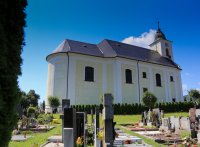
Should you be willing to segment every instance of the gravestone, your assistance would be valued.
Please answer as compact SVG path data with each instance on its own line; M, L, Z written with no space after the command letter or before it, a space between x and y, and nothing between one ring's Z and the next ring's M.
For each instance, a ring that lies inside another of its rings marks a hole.
M86 147L87 136L87 132L85 131L87 131L86 127L87 129L87 125L85 124L87 124L87 120L84 119L86 119L86 115L85 112L76 112L76 130L77 130L76 134L77 138L79 137L83 137L84 139L84 147Z
M70 100L68 99L62 99L62 111L64 111L64 108L69 108L70 106Z
M196 116L198 119L199 121L200 119L200 109L196 109Z
M87 112L85 112L84 115L84 122L85 126L84 135L84 147L88 146L87 145L87 141L88 131L88 126L87 122L88 124L87 116Z
M200 132L198 132L197 135L198 142L200 145Z
M68 99L62 99L62 112L64 113L64 108L70 108L70 100ZM60 118L62 121L62 136L64 136L64 133L63 135L64 132L63 133L64 126L64 114L61 114L60 117ZM62 141L63 143L63 139L62 137Z
M170 129L173 129L174 131L175 127L175 117L174 116L170 116Z
M144 118L143 116L143 124L146 125L147 125L147 116L148 118L147 113L145 110L143 113Z
M149 108L148 114L148 118L147 116L148 119L147 122L152 122L152 112Z
M76 145L76 141L77 137L76 132L76 110L73 108L64 108L64 134L63 132L64 136L63 140L64 142L64 147L75 147ZM73 144L73 146L69 146L69 141L71 141L70 145L71 144ZM73 138L73 140L70 139ZM68 137L70 138L65 138Z
M100 140L98 140L97 135L97 134L99 131L99 126L100 128L99 123L99 109L97 106L95 109L95 115L96 113L94 122L95 126L94 124L95 128L94 137L94 145L95 147L99 147L100 145Z
M179 133L180 127L180 119L181 118L178 117L174 118L174 121L175 133Z
M95 124L96 127L96 132L100 131L99 130L99 108L97 107L96 106L95 111L96 117L95 115L96 119L96 123L95 121L96 125Z
M138 126L139 124L139 127L143 127L144 126L143 122L139 122Z
M164 131L168 131L169 129L169 119L167 118L162 118L162 123L161 127Z
M185 117L181 117L180 120L180 127L181 129L190 131L190 123L189 118Z
M84 135L85 125L84 116L84 112L76 112L76 127L77 133L76 131L77 137L83 137Z
M112 131L114 131L113 127L114 129L113 119L114 111L112 106L112 102L113 98L111 94L104 94L103 101L103 112L104 128L104 136L103 147L113 147L114 137L114 132Z
M90 112L91 116L91 128L93 135L95 131L94 128L95 130L94 123L93 110L92 108Z

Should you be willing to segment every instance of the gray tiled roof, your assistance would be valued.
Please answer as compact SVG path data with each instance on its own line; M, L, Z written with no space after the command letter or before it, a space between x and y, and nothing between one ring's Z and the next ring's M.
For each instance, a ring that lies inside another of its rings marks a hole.
M158 52L148 49L136 46L123 43L106 39L96 45L94 44L87 43L65 39L56 49L52 54L59 53L68 53L66 52L72 53L76 53L94 56L105 58L108 57L117 57L126 58L134 60L138 60L140 61L163 65L177 68L181 69L180 68L176 63L169 59L160 55Z

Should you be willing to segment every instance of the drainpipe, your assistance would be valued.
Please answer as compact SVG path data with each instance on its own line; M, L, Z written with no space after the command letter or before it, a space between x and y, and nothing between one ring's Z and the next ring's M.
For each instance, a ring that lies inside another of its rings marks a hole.
M139 65L139 61L137 61L137 66L138 80L138 84L139 98L139 103L141 103L140 96L140 74Z
M68 62L67 65L68 63L67 68L67 88L66 95L66 99L70 99L68 97L68 93L69 89L68 91L68 85L69 73L69 55L70 54L66 53L68 58Z

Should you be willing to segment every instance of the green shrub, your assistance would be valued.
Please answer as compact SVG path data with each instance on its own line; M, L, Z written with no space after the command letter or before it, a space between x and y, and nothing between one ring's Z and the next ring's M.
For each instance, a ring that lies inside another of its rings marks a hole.
M144 104L146 106L150 109L154 108L155 105L157 101L157 97L152 93L147 91L148 92L145 92L142 98L142 101Z
M33 115L33 116L37 117L37 108L35 107L30 106L27 110L27 116L29 117Z
M114 114L125 114L123 115L132 114L141 114L141 112L146 111L148 111L148 107L144 106L146 105L136 103L128 104L121 104L117 103L119 104L113 104ZM159 108L163 110L165 111L163 112L188 112L190 108L194 107L193 106L193 102L166 102L164 103L157 103L155 104L155 108ZM87 112L89 114L91 113L91 109L93 109L93 113L95 113L95 107L97 106L101 109L99 110L102 111L103 107L103 105L101 104L98 106L99 105L79 105L73 106L71 107L76 108L77 111L82 112Z

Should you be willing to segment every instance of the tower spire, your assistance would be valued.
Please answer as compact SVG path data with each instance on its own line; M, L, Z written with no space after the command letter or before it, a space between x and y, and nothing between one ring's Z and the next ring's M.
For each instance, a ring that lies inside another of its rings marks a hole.
M158 25L158 29L160 29L160 24L159 19L157 23Z

